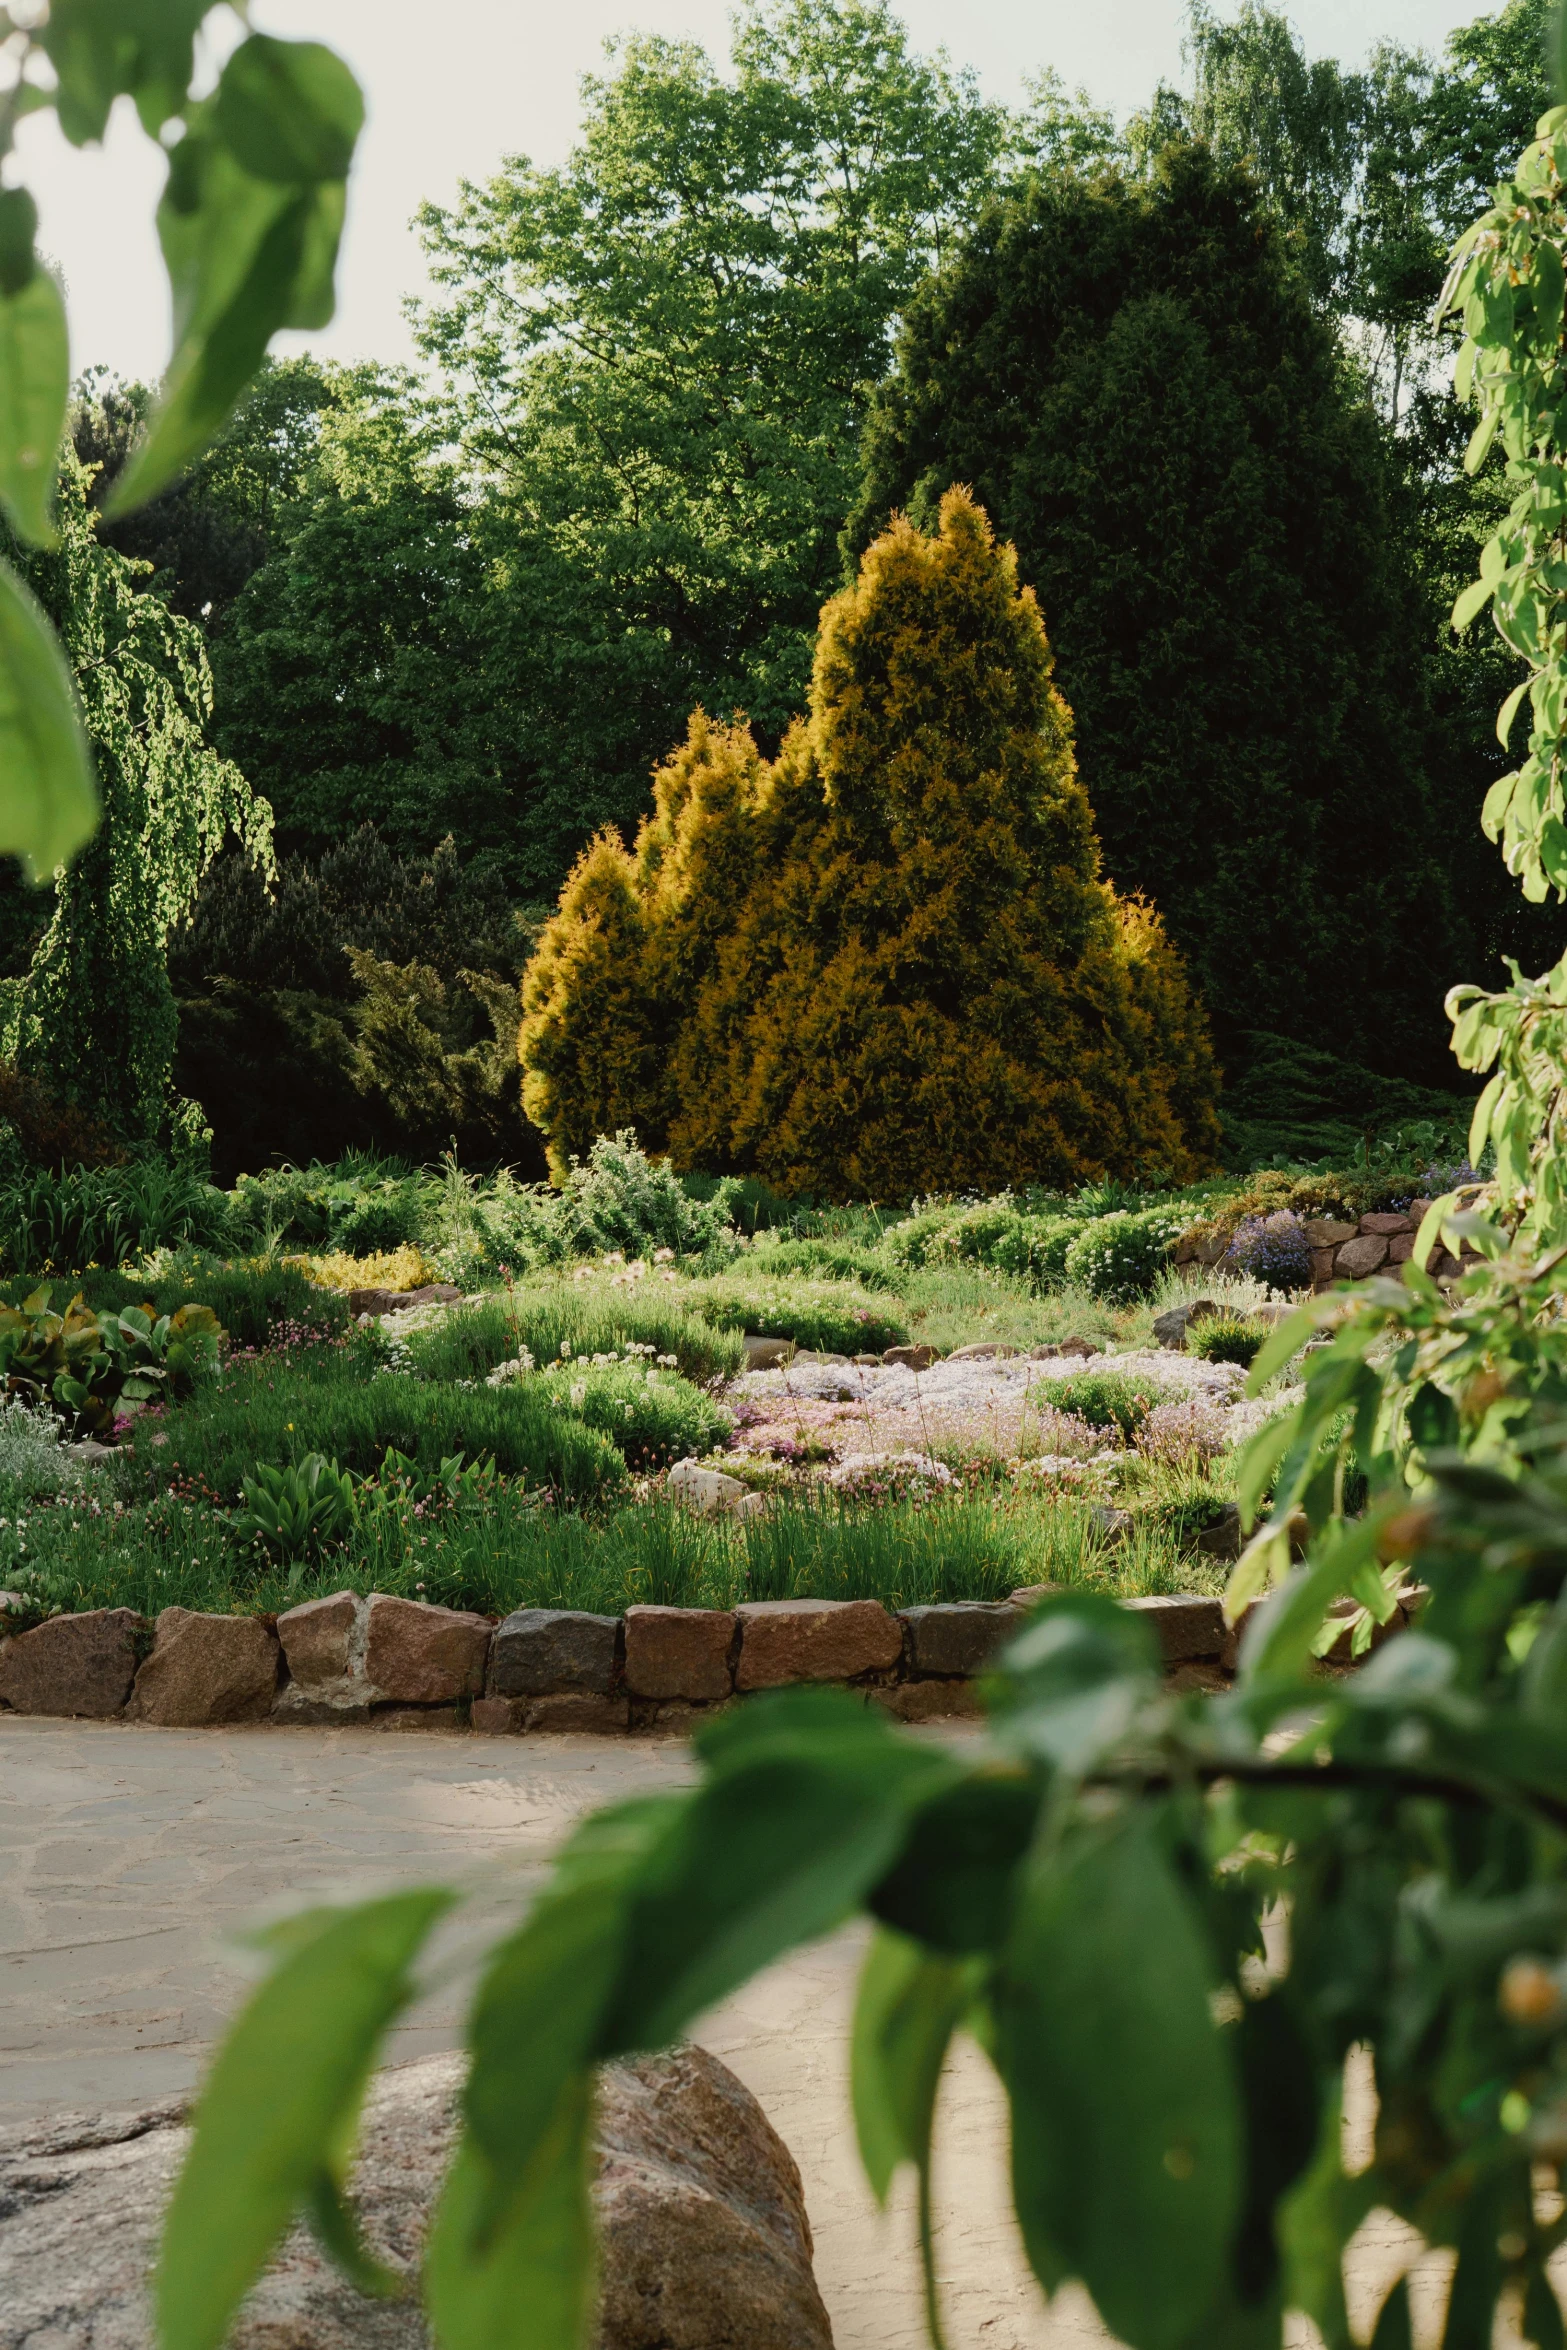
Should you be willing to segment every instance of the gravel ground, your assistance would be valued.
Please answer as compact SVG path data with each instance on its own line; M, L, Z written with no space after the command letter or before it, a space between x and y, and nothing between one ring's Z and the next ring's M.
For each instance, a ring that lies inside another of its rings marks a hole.
M1151 1385L1167 1401L1199 1398L1223 1411L1237 1441L1280 1408L1279 1398L1251 1404L1243 1398L1245 1375L1240 1369L1162 1350L1042 1361L1032 1358L943 1361L918 1374L901 1365L797 1363L784 1370L748 1372L734 1381L730 1397L743 1405L749 1441L766 1428L827 1440L843 1458L863 1452L967 1445L1011 1457L1055 1451L1051 1390L1087 1368L1108 1370Z

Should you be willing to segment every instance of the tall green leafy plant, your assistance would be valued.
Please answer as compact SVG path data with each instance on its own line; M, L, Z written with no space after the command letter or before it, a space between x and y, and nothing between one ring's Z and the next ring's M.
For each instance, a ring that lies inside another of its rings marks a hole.
M929 2166L937 2082L954 2035L977 2036L1010 2100L1013 2192L1029 2259L1046 2292L1080 2278L1116 2338L1138 2350L1279 2346L1287 2310L1307 2312L1330 2350L1350 2350L1341 2257L1368 2212L1389 2208L1459 2256L1446 2344L1479 2348L1505 2295L1541 2350L1563 2339L1545 2268L1564 2230L1532 2190L1541 2170L1567 2159L1567 1739L1558 1695L1567 1654L1567 1487L1560 1454L1535 1464L1505 1566L1494 1562L1503 1511L1456 1472L1441 1484L1425 1561L1434 1591L1426 1621L1351 1682L1312 1681L1301 1611L1278 1610L1232 1695L1215 1701L1168 1694L1147 1627L1097 1595L1048 1601L1003 1661L987 1744L957 1752L908 1737L848 1696L802 1691L755 1700L704 1731L696 1786L601 1812L576 1832L531 1910L489 1952L469 2020L461 2139L424 2249L423 2298L442 2350L577 2350L593 2290L588 2153L597 2067L674 2039L774 1958L861 1912L874 1927L854 2017L852 2081L860 2153L878 2197L906 2165L916 2170L931 2333L940 2340ZM371 2267L356 2237L346 2160L366 2079L388 2028L419 1988L419 1951L454 1895L423 1888L274 1929L273 1968L216 2059L169 2215L156 2289L162 2350L216 2350L242 2296L298 2213L367 2288L407 2286ZM1356 2046L1373 2060L1382 2113L1369 2163L1348 2172L1342 2154L1345 2062ZM1376 2341L1407 2341L1407 2280L1394 2280ZM1289 1952L1264 1940L1265 1914L1283 1896L1291 1906Z
M168 177L157 220L174 299L175 345L161 397L112 501L119 513L149 498L182 472L228 415L279 328L325 326L334 311L333 280L351 162L364 107L350 70L324 46L249 33L228 58L211 96L195 97L196 40L213 0L140 0L133 10L94 0L55 0L20 19L5 12L0 157L10 156L21 118L51 108L67 140L79 147L101 140L117 98L132 97L144 131L167 151ZM0 850L22 854L37 877L53 872L92 836L98 819L92 751L61 644L16 568L0 562ZM35 549L56 545L51 486L66 419L70 375L67 321L61 284L35 252L36 204L24 186L0 189L0 508L16 537Z
M1452 619L1462 629L1489 605L1498 634L1528 668L1502 705L1496 730L1505 747L1527 704L1529 729L1525 760L1491 787L1481 822L1532 902L1567 898L1567 793L1563 770L1567 725L1567 425L1560 412L1567 379L1563 342L1564 252L1567 248L1567 105L1548 113L1492 207L1458 242L1441 307L1460 313L1464 330L1455 383L1481 411L1464 463L1474 473L1500 439L1513 502L1480 556L1480 576L1460 595ZM1544 1247L1567 1239L1567 1154L1562 1150L1563 1072L1567 1067L1567 961L1566 957L1540 979L1527 979L1514 964L1509 988L1458 987L1449 996L1456 1054L1465 1068L1493 1072L1474 1114L1471 1157L1490 1144L1496 1153L1495 1205Z
M190 1124L197 1113L168 1099L179 1021L165 956L170 932L191 913L204 874L232 831L256 857L270 861L271 815L235 767L217 756L205 740L213 690L201 631L140 587L143 568L97 543L80 468L66 457L55 549L25 558L43 604L56 620L72 672L99 785L101 818L94 838L56 875L54 916L5 1012L4 1050L24 1072L49 1079L131 1143L161 1139L170 1120Z

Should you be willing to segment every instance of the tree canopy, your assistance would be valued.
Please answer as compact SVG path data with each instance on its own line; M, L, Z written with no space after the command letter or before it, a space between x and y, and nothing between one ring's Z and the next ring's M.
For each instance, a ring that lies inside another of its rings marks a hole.
M178 1023L166 962L168 934L191 911L203 876L231 833L263 859L270 854L270 811L206 741L212 686L201 631L145 590L142 567L98 543L88 514L86 476L69 457L62 476L57 550L24 557L24 568L61 636L75 678L103 805L97 834L56 877L53 914L24 977L8 984L3 1049L22 1071L47 1079L126 1141L149 1142L199 1128L199 1110L169 1095Z
M1209 1164L1217 1145L1216 1078L1205 1022L1149 908L1120 903L1099 877L1097 844L1035 599L968 494L950 490L929 538L901 521L867 550L856 582L823 609L809 712L769 763L746 728L694 716L686 743L661 769L634 857L606 834L580 860L524 980L524 1099L559 1171L599 1133L633 1122L680 1165L755 1171L793 1191L878 1198Z
M959 258L911 303L894 376L879 394L868 433L866 481L847 538L862 547L898 507L926 520L952 481L968 483L1012 541L1049 627L1109 870L1118 887L1157 902L1216 1014L1247 1006L1252 1024L1290 1034L1369 1032L1366 1056L1437 1054L1437 1012L1458 936L1437 813L1422 762L1423 613L1404 576L1395 486L1371 415L1249 175L1190 145L1168 148L1152 184L1040 180L991 208Z

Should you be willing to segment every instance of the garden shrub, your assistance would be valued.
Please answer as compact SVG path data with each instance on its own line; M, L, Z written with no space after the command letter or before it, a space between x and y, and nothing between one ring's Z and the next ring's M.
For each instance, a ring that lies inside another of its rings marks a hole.
M641 1363L596 1364L574 1360L540 1366L517 1385L539 1385L558 1409L563 1406L586 1425L603 1431L634 1469L652 1471L681 1458L704 1455L730 1434L734 1420L710 1395L667 1370L651 1372Z
M1311 1246L1299 1217L1291 1209L1280 1209L1265 1217L1244 1217L1233 1233L1223 1264L1266 1284L1272 1291L1286 1293L1309 1287L1312 1279Z
M882 1244L884 1251L894 1265L911 1270L919 1270L941 1253L946 1236L952 1231L963 1211L954 1203L945 1202L920 1208L888 1229Z
M120 1164L126 1154L105 1123L35 1074L24 1074L11 1062L0 1060L0 1164L9 1168L16 1163L55 1170Z
M327 1253L291 1255L282 1260L318 1286L346 1294L360 1288L377 1288L399 1293L420 1289L435 1280L434 1271L417 1245L404 1244L380 1253L358 1256L342 1251Z
M878 1248L820 1237L772 1239L769 1235L747 1253L743 1261L748 1276L774 1278L800 1275L856 1283L863 1288L882 1289L896 1287L896 1272Z
M1063 1266L1067 1279L1108 1303L1125 1303L1147 1294L1167 1260L1171 1244L1185 1220L1172 1210L1155 1209L1136 1213L1109 1214L1079 1227L1064 1251Z
M1216 1313L1189 1324L1186 1333L1186 1351L1200 1359L1236 1364L1249 1369L1268 1334L1264 1326L1242 1315L1230 1313Z
M620 1251L630 1259L665 1247L678 1255L701 1255L731 1233L728 1188L720 1183L707 1200L696 1199L666 1163L650 1160L629 1129L596 1137L583 1160L574 1159L561 1184L557 1219L568 1253L578 1255Z
M1059 1381L1050 1381L1037 1390L1037 1401L1061 1413L1072 1415L1095 1428L1117 1430L1122 1440L1130 1444L1160 1400L1158 1392L1148 1384L1111 1370L1086 1370Z
M740 1232L753 1235L766 1231L802 1235L813 1219L810 1201L787 1198L759 1177L726 1175L721 1178L689 1171L679 1177L690 1198L705 1204L720 1200L725 1217Z
M721 1328L758 1335L793 1339L802 1348L829 1353L883 1352L889 1346L908 1343L909 1327L896 1310L896 1300L840 1282L769 1281L738 1272L695 1282L682 1285L682 1298L694 1312Z
M529 1176L544 1172L537 1136L522 1116L512 1044L516 1015L515 983L531 934L520 928L504 887L483 860L460 859L449 840L427 857L399 857L367 824L310 863L294 855L281 860L274 884L244 854L225 855L207 875L189 922L171 937L168 961L179 1006L178 1082L203 1105L214 1132L214 1161L231 1174L281 1153L303 1163L356 1148L434 1155L453 1138L475 1160L509 1159ZM420 1234L347 1235L341 1245L380 1248Z
M1021 1216L998 1237L989 1261L1004 1271L1029 1281L1037 1290L1058 1287L1065 1280L1067 1255L1083 1229L1080 1222L1068 1216Z
M867 552L857 582L823 609L808 720L797 724L770 765L745 729L694 716L687 742L655 777L655 806L632 853L601 835L574 871L525 977L521 1050L527 1110L545 1131L557 1171L597 1133L626 1118L679 1165L727 1164L793 1190L839 1199L1070 1181L1154 1165L1189 1176L1214 1159L1216 1077L1203 1016L1151 911L1118 901L1105 882L1037 607L973 500L952 490L931 539L900 521Z

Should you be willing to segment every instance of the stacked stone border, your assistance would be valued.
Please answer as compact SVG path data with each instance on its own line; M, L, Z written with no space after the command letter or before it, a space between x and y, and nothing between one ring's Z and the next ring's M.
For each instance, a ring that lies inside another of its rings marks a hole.
M1364 1214L1356 1222L1327 1218L1303 1219L1303 1229L1311 1250L1313 1290L1321 1291L1340 1281L1396 1274L1412 1256L1421 1220L1432 1202L1415 1198L1406 1212L1381 1211ZM1227 1252L1230 1236L1226 1234L1202 1239L1182 1238L1175 1245L1174 1262L1179 1269L1196 1271L1216 1266ZM1445 1251L1434 1252L1428 1269L1438 1281L1453 1280L1482 1262L1477 1253L1467 1250L1458 1258Z
M257 1723L471 1730L487 1733L676 1731L754 1692L802 1683L847 1686L907 1723L980 1712L979 1680L1045 1587L999 1602L922 1605L891 1613L874 1600L749 1602L728 1610L633 1605L622 1618L554 1608L519 1608L501 1621L389 1595L337 1592L270 1618L165 1609L152 1624L128 1608L58 1616L0 1641L0 1712L186 1727ZM1196 1595L1138 1597L1121 1603L1151 1623L1175 1686L1220 1687L1235 1669L1238 1634L1226 1628L1219 1599ZM1328 1662L1348 1662L1348 1627L1337 1650Z

